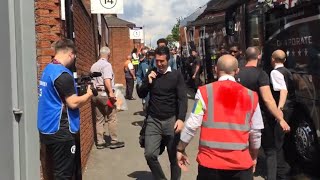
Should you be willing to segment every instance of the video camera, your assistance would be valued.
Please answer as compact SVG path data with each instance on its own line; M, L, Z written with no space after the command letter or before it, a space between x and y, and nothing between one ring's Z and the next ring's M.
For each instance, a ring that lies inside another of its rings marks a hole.
M98 95L98 91L94 88L92 81L92 80L94 77L98 77L102 76L102 73L98 72L95 72L87 74L83 74L78 78L76 79L77 85L78 95L81 96L85 94L86 94L88 85L91 85L91 89L93 93L94 96L96 96Z

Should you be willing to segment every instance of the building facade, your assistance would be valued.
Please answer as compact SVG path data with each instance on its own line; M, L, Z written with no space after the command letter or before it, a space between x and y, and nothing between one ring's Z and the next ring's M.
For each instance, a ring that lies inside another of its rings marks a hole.
M69 0L73 5L73 17L70 17L62 11L68 8L61 7L62 4L60 0L35 0L35 14L36 36L37 53L38 75L38 79L46 65L51 62L54 55L54 43L61 38L66 38L70 27L67 27L67 20L70 18L73 25L74 36L74 40L77 49L76 70L78 76L84 73L88 73L92 64L97 60L99 48L108 44L108 28L104 16L100 15L94 15L90 13L90 0ZM94 142L94 126L90 101L81 108L81 128L80 133L81 155L81 166L84 168L88 159L90 151ZM40 151L43 179L50 179L53 175L48 171L51 164L51 162L46 155L45 146L41 146L41 151ZM63 2L67 3L67 0Z
M129 31L136 26L135 24L121 19L119 18L115 15L105 15L109 30L109 42L108 46L110 47L111 51L111 56L110 61L113 66L113 70L115 75L115 82L121 84L125 85L125 78L124 74L123 65L126 60L127 56L130 55L133 48L137 48L139 52L142 47L144 45L142 45L140 40L136 40L130 39L130 36Z

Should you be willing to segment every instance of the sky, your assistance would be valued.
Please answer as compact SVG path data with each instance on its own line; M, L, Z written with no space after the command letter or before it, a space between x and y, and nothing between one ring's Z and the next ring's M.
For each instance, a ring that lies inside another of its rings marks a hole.
M171 30L174 25L179 17L185 18L197 10L201 6L205 5L209 0L124 0L124 14L119 14L118 17L136 24L139 27L144 26L146 40L146 44L149 46L151 39L151 45L154 46L156 45L156 41L160 38L164 38L171 33Z

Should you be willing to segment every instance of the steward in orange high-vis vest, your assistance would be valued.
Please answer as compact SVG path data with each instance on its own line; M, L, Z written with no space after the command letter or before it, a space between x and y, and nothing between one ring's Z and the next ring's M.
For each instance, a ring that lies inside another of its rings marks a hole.
M219 81L200 87L197 92L195 99L195 104L192 112L185 124L184 129L181 134L181 140L178 146L178 150L177 157L181 168L185 169L188 162L185 152L185 148L189 143L199 127L201 127L199 146L199 152L197 158L199 165L198 180L231 179L248 180L253 179L253 173L259 148L261 141L261 134L260 130L264 128L260 108L258 102L258 97L256 93L248 89L236 82L233 76L238 72L238 67L237 60L233 57L229 55L225 55L218 59L217 70L219 74Z

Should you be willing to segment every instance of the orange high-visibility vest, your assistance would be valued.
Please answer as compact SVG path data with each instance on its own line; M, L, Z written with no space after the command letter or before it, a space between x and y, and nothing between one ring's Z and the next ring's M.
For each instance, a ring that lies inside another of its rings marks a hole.
M199 146L199 152L197 158L198 163L203 166L214 169L233 170L240 170L249 169L253 164L253 162L249 152L249 135L251 119L258 103L258 97L256 93L233 81L225 80L227 81L220 81L203 86L199 88L202 97L206 106L206 110L204 114L201 130Z

